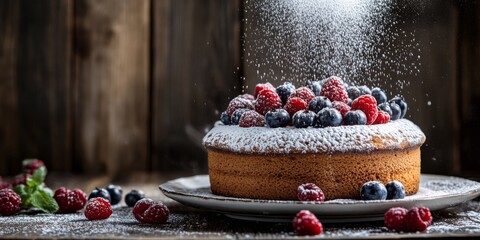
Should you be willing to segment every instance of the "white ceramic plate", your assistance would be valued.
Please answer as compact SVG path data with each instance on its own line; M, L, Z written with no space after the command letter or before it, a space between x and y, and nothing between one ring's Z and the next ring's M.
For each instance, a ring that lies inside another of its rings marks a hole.
M367 201L348 199L339 199L327 201L320 203L313 203L297 201L251 199L228 197L216 195L211 192L208 175L200 175L176 179L160 185L160 190L167 196L185 205L212 211L220 212L230 217L244 220L267 221L291 221L294 215L301 210L310 210L323 222L349 222L381 220L384 214L389 208L396 207L410 208L416 206L424 206L433 211L453 206L480 196L480 183L461 178L437 175L421 174L420 190L417 194L398 200L383 200Z

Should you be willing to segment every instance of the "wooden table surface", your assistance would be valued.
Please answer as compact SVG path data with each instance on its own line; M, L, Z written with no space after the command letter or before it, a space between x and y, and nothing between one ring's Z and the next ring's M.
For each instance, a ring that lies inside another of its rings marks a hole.
M112 215L109 219L98 221L87 221L82 213L70 214L37 214L30 212L23 212L19 215L8 217L0 217L0 238L33 238L37 239L62 238L91 238L106 239L112 238L123 239L176 238L225 239L239 239L252 238L259 239L282 238L291 238L295 237L291 223L271 223L253 222L231 219L219 213L209 212L184 206L164 196L158 189L158 185L166 180L176 178L178 174L157 175L147 174L137 174L125 182L117 182L124 188L124 192L134 189L143 189L148 197L162 201L169 207L171 214L167 223L160 225L147 225L138 223L134 218L129 207L126 207L123 201L115 207ZM397 233L389 231L384 227L382 222L353 223L345 224L324 224L324 233L317 237L324 238L416 238L430 237L434 238L451 236L460 237L480 237L480 203L477 199L458 206L439 211L433 213L434 221L427 231L420 233ZM111 181L105 177L90 178L54 175L49 177L48 182L53 189L59 186L80 187L88 192L96 186L103 186Z

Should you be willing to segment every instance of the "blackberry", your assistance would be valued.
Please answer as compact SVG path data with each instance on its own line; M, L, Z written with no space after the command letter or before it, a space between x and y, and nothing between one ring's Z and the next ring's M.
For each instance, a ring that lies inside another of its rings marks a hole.
M321 110L328 107L332 107L332 103L331 102L327 97L322 96L318 96L309 102L308 106L308 110L312 111L316 113L317 113Z
M317 115L316 122L317 126L321 127L325 127L340 126L342 123L342 116L340 112L337 109L333 108L325 108L320 111L319 111Z
M315 125L315 121L316 115L313 111L305 110L300 110L293 115L292 120L292 125L298 128L304 128Z
M344 125L366 125L367 121L366 115L360 110L354 110L346 113L343 120Z
M282 109L274 109L276 110L271 110L265 114L265 121L268 127L274 128L281 127L285 127L290 124L291 120L289 113L286 110Z

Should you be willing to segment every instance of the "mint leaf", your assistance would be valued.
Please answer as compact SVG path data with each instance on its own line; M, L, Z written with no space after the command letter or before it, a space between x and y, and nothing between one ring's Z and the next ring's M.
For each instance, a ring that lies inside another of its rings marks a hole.
M22 166L24 166L24 167L29 165L31 162L35 160L36 159L24 159L22 162Z
M27 191L26 186L22 184L16 186L12 189L21 197L22 202L22 206L27 208L30 203L30 195Z
M38 187L39 185L39 183L38 183L34 180L31 178L27 178L26 181L27 187L34 188Z
M31 196L31 204L35 207L43 211L50 213L54 213L58 211L59 207L54 198L47 193L44 189L38 189L38 190L34 192Z
M46 187L44 187L44 184L42 184L40 189L42 190L50 196L53 197L54 195L53 189L52 191L50 188Z
M47 171L45 167L43 166L39 168L33 173L32 178L37 184L38 185L42 184L45 180L47 173Z

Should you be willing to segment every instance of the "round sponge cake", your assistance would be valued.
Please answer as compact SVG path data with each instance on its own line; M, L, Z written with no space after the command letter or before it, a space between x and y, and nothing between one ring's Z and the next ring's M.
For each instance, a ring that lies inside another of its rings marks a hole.
M360 189L365 182L376 180L385 183L396 179L404 184L407 194L413 194L418 191L420 176L420 146L425 142L425 135L417 126L408 120L402 119L383 124L346 126L319 128L270 128L260 127L244 128L218 124L204 137L203 144L208 149L209 172L212 193L220 195L247 198L272 199L297 199L297 187L301 184L311 182L319 186L325 194L327 200L343 198L358 198Z

